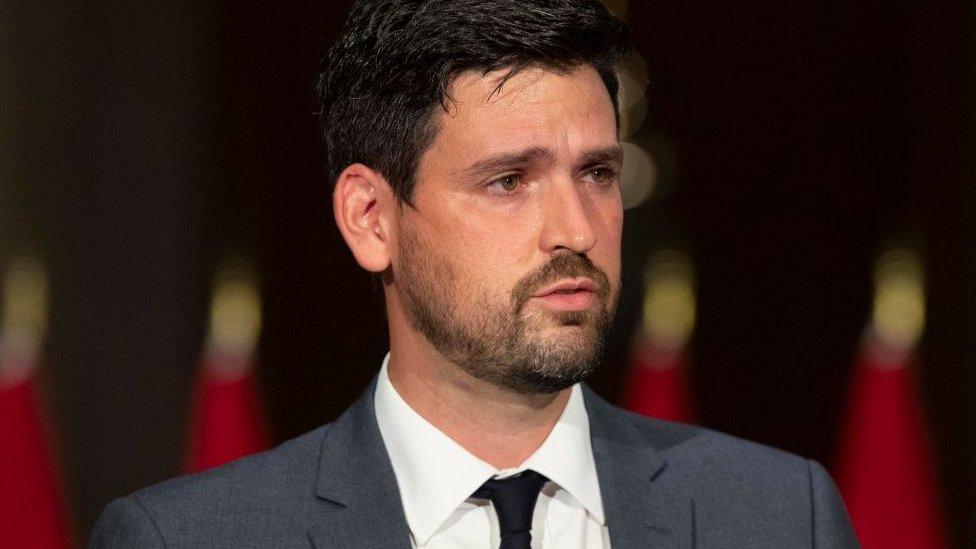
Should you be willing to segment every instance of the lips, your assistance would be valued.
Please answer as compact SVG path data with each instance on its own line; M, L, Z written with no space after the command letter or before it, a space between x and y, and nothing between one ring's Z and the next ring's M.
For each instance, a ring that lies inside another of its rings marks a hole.
M549 286L539 292L532 298L533 302L553 311L572 312L582 312L590 309L595 304L597 285L589 278L580 278L582 279L565 280Z
M581 292L596 292L597 286L595 282L588 278L579 278L577 279L563 280L547 287L533 295L533 297L543 297L551 295L572 295Z

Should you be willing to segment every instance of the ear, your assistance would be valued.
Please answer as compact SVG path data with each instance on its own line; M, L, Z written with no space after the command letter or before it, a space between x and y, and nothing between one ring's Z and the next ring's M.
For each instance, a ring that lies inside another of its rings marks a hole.
M357 163L347 167L338 177L333 196L333 206L335 219L340 232L360 266L371 272L378 273L387 269L391 261L392 231L394 220L396 199L391 187L382 175L369 167Z

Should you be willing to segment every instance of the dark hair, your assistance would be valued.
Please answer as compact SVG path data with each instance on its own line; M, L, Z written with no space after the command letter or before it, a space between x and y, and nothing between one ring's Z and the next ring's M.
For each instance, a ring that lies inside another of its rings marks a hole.
M630 52L629 30L597 0L358 0L352 7L342 34L325 58L317 85L321 129L324 139L327 174L333 185L346 166L360 161L383 174L401 200L410 203L420 156L428 149L437 133L435 110L449 102L448 89L454 78L467 71L489 72L508 68L508 76L527 67L538 66L565 72L582 65L590 65L599 73L612 99L619 123L618 82L613 66Z

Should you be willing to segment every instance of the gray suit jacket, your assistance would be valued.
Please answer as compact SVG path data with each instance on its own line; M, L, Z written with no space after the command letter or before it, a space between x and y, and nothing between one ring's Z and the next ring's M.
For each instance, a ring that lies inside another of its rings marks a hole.
M336 421L273 449L198 475L174 479L111 502L95 527L88 548L272 547L277 548L410 548L410 539L393 470L377 426L373 402L375 379L367 392ZM697 547L840 548L858 547L842 503L828 474L816 462L703 429L646 418L615 408L584 387L599 480L612 549Z

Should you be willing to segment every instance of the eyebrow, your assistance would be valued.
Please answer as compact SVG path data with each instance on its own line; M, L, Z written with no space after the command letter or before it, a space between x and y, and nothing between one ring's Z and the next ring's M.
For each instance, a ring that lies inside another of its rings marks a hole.
M556 155L550 149L543 147L531 147L521 151L498 154L478 161L462 170L465 175L474 176L501 171L517 166L540 161L552 162ZM602 163L613 163L620 164L623 160L623 150L618 144L606 147L590 150L583 153L580 164L587 166Z
M581 164L587 166L603 163L615 164L619 165L623 163L623 149L619 144L592 150L585 152L582 156Z
M528 164L533 162L542 161L551 162L554 157L553 152L549 149L542 147L532 147L522 151L505 153L498 154L478 161L463 170L465 174L471 176L495 172L510 168L514 166Z

